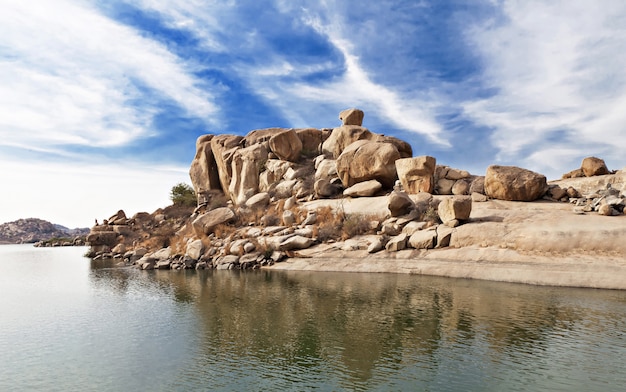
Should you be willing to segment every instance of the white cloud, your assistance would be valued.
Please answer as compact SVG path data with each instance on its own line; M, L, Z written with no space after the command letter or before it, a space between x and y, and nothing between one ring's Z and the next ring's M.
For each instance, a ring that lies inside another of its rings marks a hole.
M42 163L27 163L0 159L0 182L2 186L2 201L0 205L0 223L31 217L40 218L69 227L91 227L96 218L100 221L109 217L119 209L123 209L129 217L140 211L152 212L171 203L168 196L172 186L180 182L190 183L187 167L172 167L146 166L139 163L126 162L122 163L109 162L101 164L79 163L74 164Z
M482 58L485 66L484 80L488 87L495 89L495 95L478 101L469 101L464 104L465 113L477 123L493 128L492 141L500 152L497 160L513 162L523 160L533 169L552 173L569 171L584 155L605 153L607 161L618 161L617 151L626 147L626 113L623 109L626 99L626 34L622 24L626 17L626 4L620 1L607 1L600 3L589 1L511 1L501 1L503 18L472 28L467 37ZM539 150L554 154L553 145L566 142L562 163L540 157ZM528 149L536 153L526 156ZM575 156L571 151L575 151L581 156Z
M0 4L0 128L1 143L15 145L68 143L95 146L117 146L148 134L151 121L156 109L139 88L147 87L163 97L175 101L191 115L207 119L217 114L218 109L211 94L200 88L200 82L191 74L189 65L168 51L163 45L143 37L133 30L103 16L87 2L66 0L17 2L2 0Z

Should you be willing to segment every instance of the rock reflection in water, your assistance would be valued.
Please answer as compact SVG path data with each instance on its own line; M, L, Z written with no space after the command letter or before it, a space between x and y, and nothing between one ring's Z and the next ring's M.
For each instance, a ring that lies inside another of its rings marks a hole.
M584 356L585 342L569 347L579 339L606 332L606 322L623 329L622 317L626 308L625 293L612 293L615 310L594 309L594 297L606 302L606 291L547 288L498 283L402 275L261 271L241 273L237 271L121 271L114 273L118 290L128 290L128 279L147 279L179 301L190 305L197 311L197 354L193 362L185 365L178 382L193 380L212 385L214 389L258 384L259 388L305 386L318 381L332 389L401 389L439 386L446 390L479 390L504 387L509 390L521 389L540 380L543 387L562 387L569 381L583 387L586 379L576 371L578 357ZM623 337L599 336L593 344L607 350L616 337L623 344ZM624 381L624 371L612 373L618 382ZM560 381L553 379L561 371ZM599 312L596 318L590 313Z

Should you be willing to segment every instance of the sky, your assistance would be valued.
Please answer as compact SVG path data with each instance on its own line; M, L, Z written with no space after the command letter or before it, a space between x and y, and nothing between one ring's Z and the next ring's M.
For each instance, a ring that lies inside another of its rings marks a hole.
M626 166L626 4L621 0L448 0L362 1L350 0L219 0L0 0L0 223L33 216L70 227L88 227L122 209L129 215L170 205L169 190L179 182L191 183L187 171L195 153L195 138L206 133L246 135L250 130L271 127L302 127L331 128L339 126L338 112L354 106L366 112L363 125L374 132L398 137L412 144L414 156L431 155L440 163L482 175L490 164L519 166L542 173L552 180L578 167L585 156L602 157L612 171Z

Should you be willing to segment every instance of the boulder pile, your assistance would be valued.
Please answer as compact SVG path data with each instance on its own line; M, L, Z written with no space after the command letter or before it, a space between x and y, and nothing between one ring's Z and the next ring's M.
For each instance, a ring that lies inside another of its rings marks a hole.
M349 250L362 249L370 253L399 251L405 249L435 249L449 246L457 226L471 222L472 203L494 199L529 202L540 199L574 202L577 212L595 211L606 216L624 212L624 195L610 187L584 197L573 187L565 188L547 183L545 176L525 169L509 166L490 166L483 177L465 171L438 164L434 157L425 155L414 157L410 144L396 138L377 134L362 126L363 111L349 108L338 115L343 124L333 129L301 129L273 128L254 130L245 135L203 135L196 140L196 152L189 173L197 198L196 209L173 205L150 214L141 212L129 220L122 210L92 228L87 240L92 248L91 257L120 259L120 265L134 265L142 269L252 269L273 264L317 245ZM346 213L342 208L342 199L383 198L387 207L385 213L364 211ZM580 169L581 173L603 173L601 164L594 160L586 160ZM334 204L312 205L326 199L338 199Z

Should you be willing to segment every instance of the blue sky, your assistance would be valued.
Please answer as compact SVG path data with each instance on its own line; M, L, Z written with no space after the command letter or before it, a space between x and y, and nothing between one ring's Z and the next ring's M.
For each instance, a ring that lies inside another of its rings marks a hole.
M167 206L170 187L178 182L190 182L187 173L198 136L207 133L245 134L251 130L268 127L306 127L331 128L339 125L338 112L355 106L365 111L364 125L372 131L401 138L412 144L415 155L432 155L441 163L482 175L489 164L517 165L543 173L551 180L579 166L583 157L594 155L604 158L611 170L626 166L626 4L622 1L516 1L500 0L448 1L267 1L138 0L134 1L32 0L28 1L0 0L0 181L2 188L0 223L34 216L72 227L87 226L122 209L131 214Z

